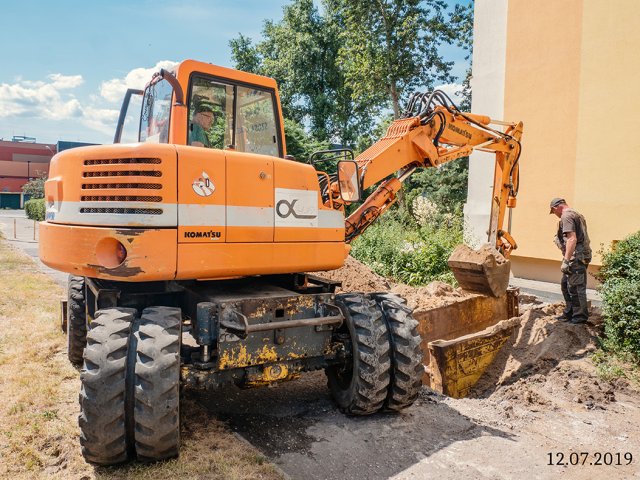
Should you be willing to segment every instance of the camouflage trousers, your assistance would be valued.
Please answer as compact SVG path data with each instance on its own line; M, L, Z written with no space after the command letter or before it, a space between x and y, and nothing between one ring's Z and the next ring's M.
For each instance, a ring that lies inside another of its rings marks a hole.
M569 274L563 274L561 284L561 289L566 305L563 313L566 317L578 322L587 320L589 315L586 291L587 281L587 270L588 264L575 260L570 263L571 270Z

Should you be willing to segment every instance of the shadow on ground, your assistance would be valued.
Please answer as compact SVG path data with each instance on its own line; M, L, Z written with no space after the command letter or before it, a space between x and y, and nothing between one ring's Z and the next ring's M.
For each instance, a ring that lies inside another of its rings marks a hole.
M212 418L223 421L262 452L293 479L370 479L387 478L405 470L421 460L454 442L490 435L511 439L511 435L500 430L478 425L441 401L443 397L425 389L415 405L400 414L378 414L367 417L348 417L340 413L332 402L323 372L313 372L296 381L270 388L244 390L228 387L210 392L187 392L187 396L204 408Z

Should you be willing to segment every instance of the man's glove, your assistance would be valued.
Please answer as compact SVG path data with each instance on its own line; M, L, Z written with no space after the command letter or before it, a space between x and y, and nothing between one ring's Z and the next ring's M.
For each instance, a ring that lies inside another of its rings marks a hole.
M569 261L565 259L563 259L562 264L560 268L561 272L565 274L569 274L571 273L571 269Z

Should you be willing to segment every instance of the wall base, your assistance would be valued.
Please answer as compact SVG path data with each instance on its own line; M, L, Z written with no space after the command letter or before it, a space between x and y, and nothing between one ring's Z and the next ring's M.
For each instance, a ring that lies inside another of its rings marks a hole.
M515 255L510 257L511 263L511 271L515 277L531 280L560 284L562 275L560 271L561 261L546 260L528 257L520 257ZM587 284L587 288L594 289L600 285L594 276L600 269L600 265L590 265L588 271Z

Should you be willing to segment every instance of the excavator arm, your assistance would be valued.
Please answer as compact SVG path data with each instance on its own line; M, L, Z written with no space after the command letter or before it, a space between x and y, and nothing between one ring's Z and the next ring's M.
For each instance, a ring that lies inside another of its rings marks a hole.
M519 182L519 160L521 149L520 141L523 127L522 123L512 123L493 120L487 116L461 112L444 92L437 90L430 94L415 94L411 99L403 117L393 122L387 130L386 135L356 158L357 174L361 190L377 185L376 189L346 220L345 240L349 243L356 238L397 200L397 195L404 181L420 168L436 167L457 159L468 156L475 150L495 154L495 163L490 220L488 228L487 242L493 246L507 259L517 245L510 233L510 210L508 229L503 228L508 209L515 208ZM340 179L340 164L338 180L330 186L335 206L343 208L339 198L345 182ZM457 262L460 275L453 271L460 283L465 283L463 270L468 271L477 270L476 266ZM491 281L485 280L479 282L485 284L481 291L492 291L495 295L495 290L485 285ZM505 290L508 282L508 264L505 277L500 280Z
M488 241L507 258L516 245L509 232L503 229L507 208L515 208L519 181L518 161L520 154L520 140L522 132L522 123L510 123L493 120L486 116L461 112L442 91L437 91L428 96L421 94L414 95L403 118L394 121L388 129L386 135L356 158L361 189L364 190L379 183L377 188L346 220L346 241L351 242L396 201L402 183L420 168L435 167L466 156L477 150L495 154L495 166ZM339 185L337 181L331 186L334 193L339 193ZM490 125L505 126L503 133ZM421 107L417 113L416 107Z

